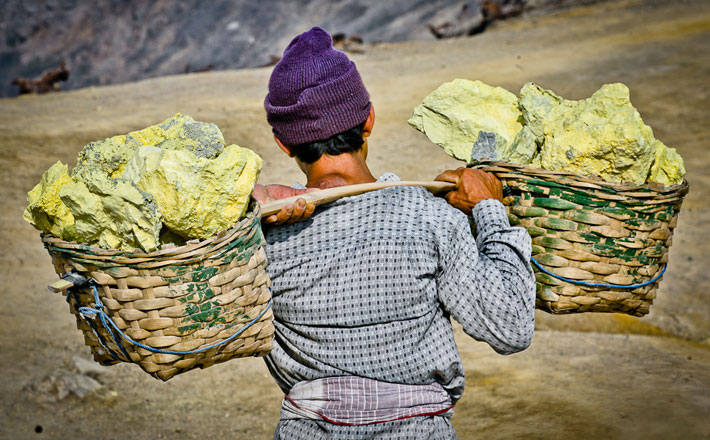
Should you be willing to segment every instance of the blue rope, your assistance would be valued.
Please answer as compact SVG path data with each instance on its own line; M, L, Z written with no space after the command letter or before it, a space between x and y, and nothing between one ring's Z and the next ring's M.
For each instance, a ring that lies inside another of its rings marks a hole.
M555 278L569 283L592 287L606 287L626 289L633 289L651 284L655 282L663 276L667 268L667 264L665 264L663 268L658 275L657 275L651 280L643 283L627 285L597 283L595 283L575 280L559 276L543 268L535 259L531 257L531 260L536 267L542 272Z
M113 325L113 321L104 313L98 315L104 327L127 360L123 361L131 362L131 358L123 346L120 341L111 330L111 328L107 325L107 321L110 321ZM95 298L98 298L98 294L95 286L93 286ZM103 310L103 304L99 301L99 305ZM81 307L80 309L79 309L81 314ZM119 332L121 331L117 329Z
M125 355L128 360L121 359L105 342L104 339L98 331L95 324L90 320L85 319L85 321L89 327L96 337L101 346L108 352L110 356L116 360L121 361L131 362L130 358L120 343L117 344L121 350ZM77 294L76 289L68 289L71 293L74 300L74 304L73 304L75 311L84 317L79 310L80 309L79 304L81 304L78 293ZM66 300L70 304L69 295L67 295ZM103 307L102 303L100 307ZM111 334L113 338L113 334L111 333Z
M82 306L78 310L83 318L87 318L98 316L105 328L127 358L126 362L132 362L132 361L118 339L115 336L110 327L111 327L124 339L130 343L155 353L182 355L199 353L222 345L232 341L256 322L268 311L271 306L271 298L262 312L237 332L228 338L204 347L197 349L185 351L163 350L145 345L134 340L120 330L117 325L113 322L103 309L104 307L100 300L96 286L92 284L91 288L93 292L95 301L94 307ZM99 341L113 357L119 360L124 360L119 358L106 346L101 337L97 334Z

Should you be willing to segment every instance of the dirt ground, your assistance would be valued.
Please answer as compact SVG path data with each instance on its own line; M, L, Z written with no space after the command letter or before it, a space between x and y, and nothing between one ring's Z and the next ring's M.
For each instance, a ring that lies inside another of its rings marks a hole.
M710 246L704 238L710 226L710 166L708 113L710 81L710 1L695 0L680 2L646 1L610 1L559 12L503 22L475 38L371 45L364 54L353 56L371 93L377 116L370 144L370 163L375 174L390 170L407 179L427 179L459 164L406 124L414 105L441 83L456 78L477 79L515 91L531 80L572 100L587 97L606 82L623 82L631 88L632 101L658 138L684 156L691 190L684 204L671 251L670 264L650 314L642 319L605 313L555 317L539 311L533 345L525 352L504 358L459 332L457 338L467 371L467 391L452 420L461 438L547 438L710 439L710 281ZM279 416L281 394L259 358L235 360L203 370L193 371L161 384L132 365L117 365L97 375L103 386L82 398L72 395L60 400L56 394L56 379L75 370L73 356L90 357L63 298L48 293L45 286L57 278L35 230L21 218L27 192L56 159L74 165L77 151L89 141L154 124L178 112L220 125L227 141L254 149L266 160L260 183L289 183L302 179L297 169L273 144L262 105L270 69L255 69L174 76L121 85L0 101L0 232L4 249L0 256L0 372L0 438L270 438Z

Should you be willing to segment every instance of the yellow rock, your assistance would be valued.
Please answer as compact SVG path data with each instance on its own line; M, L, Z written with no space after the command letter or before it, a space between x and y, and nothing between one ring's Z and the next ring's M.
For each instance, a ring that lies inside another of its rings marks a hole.
M638 112L630 103L628 87L620 83L604 85L589 98L578 101L566 100L529 82L522 89L519 103L526 128L532 135L516 146L529 148L531 140L539 147L539 153L531 162L542 169L570 171L581 175L598 176L609 182L627 182L642 184L646 182L653 164L658 155L660 168L654 175L661 179L661 170L670 167L669 174L675 176L682 167L678 154L666 154L659 150L651 128L644 124Z
M69 210L59 197L59 190L71 181L67 166L58 161L44 173L40 182L28 194L28 205L24 213L24 218L38 229L60 238L71 235L74 223L74 218Z
M648 180L653 182L657 182L667 186L681 183L685 174L684 162L681 156L677 153L675 149L666 147L662 142L657 140L656 145L655 161L651 168Z
M250 150L231 144L215 159L206 159L183 150L165 150L150 146L140 147L126 167L123 178L135 183L140 189L152 195L163 217L164 225L174 233L187 238L207 238L230 227L244 215L247 208L250 196L262 166L262 159Z
M538 138L528 126L523 126L516 136L513 141L502 153L501 157L506 161L524 165L532 163L536 157L539 151Z
M124 135L120 135L87 144L79 153L75 173L84 168L95 169L100 168L111 177L119 177L125 168L126 164L140 146L150 145L169 150L188 150L201 157L214 158L224 149L225 143L222 133L215 124L195 121L191 117L186 115L176 114L176 115L156 125Z
M449 154L461 160L470 161L473 152L476 159L506 159L514 139L522 127L518 121L520 114L517 105L517 97L512 93L500 87L493 87L478 81L456 79L441 86L424 99L422 103L414 109L412 118L407 122L415 128L425 134L433 142L441 146ZM474 145L482 132L490 134L494 142L481 144L486 146L494 144L494 149L483 148L479 151L474 151Z
M153 145L166 150L187 150L200 157L211 159L219 155L225 147L225 143L222 133L215 124L195 121L189 116L178 114L164 121L156 126L152 126L142 130L129 133L127 137L127 143L134 139L142 145Z
M126 145L126 135L122 136L116 136L99 141L90 142L78 154L77 164L72 173L73 175L83 169L100 169L110 176L115 177L117 171L123 167L134 153L135 149Z
M118 178L110 178L103 170L97 169L91 170L85 168L73 176L72 181L62 186L59 195L74 217L76 235L82 242L97 243L100 247L124 250L132 250L138 248L148 252L156 249L159 245L159 236L162 225L162 217L151 195L141 191L131 182Z

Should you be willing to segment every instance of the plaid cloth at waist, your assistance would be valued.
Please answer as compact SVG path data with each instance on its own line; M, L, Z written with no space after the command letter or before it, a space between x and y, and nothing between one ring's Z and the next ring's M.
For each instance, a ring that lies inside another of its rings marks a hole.
M449 395L439 383L427 385L411 385L390 383L356 376L340 376L300 382L295 385L283 399L281 413L282 419L303 419L320 420L339 425L356 426L387 422L413 417L439 415L450 417L453 413L453 404Z

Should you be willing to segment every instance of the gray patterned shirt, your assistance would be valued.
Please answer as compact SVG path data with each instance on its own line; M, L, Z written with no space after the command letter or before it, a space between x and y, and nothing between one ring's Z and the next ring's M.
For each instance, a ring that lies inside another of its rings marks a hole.
M464 369L455 343L450 317L461 323L465 332L476 340L484 341L499 353L508 354L525 349L531 342L534 325L535 283L530 263L531 239L524 229L510 226L503 204L491 199L477 203L472 214L477 233L474 239L467 216L420 187L394 187L339 200L319 208L309 220L288 225L265 228L269 273L273 282L273 309L276 327L274 349L264 360L285 394L296 382L332 376L355 375L383 381L407 384L440 383L456 402L464 390ZM385 432L388 438L451 438L455 435L447 418L437 416L355 427L337 426L310 420L281 420L275 438L319 438L325 432L336 438L371 438ZM388 172L379 181L400 179Z

